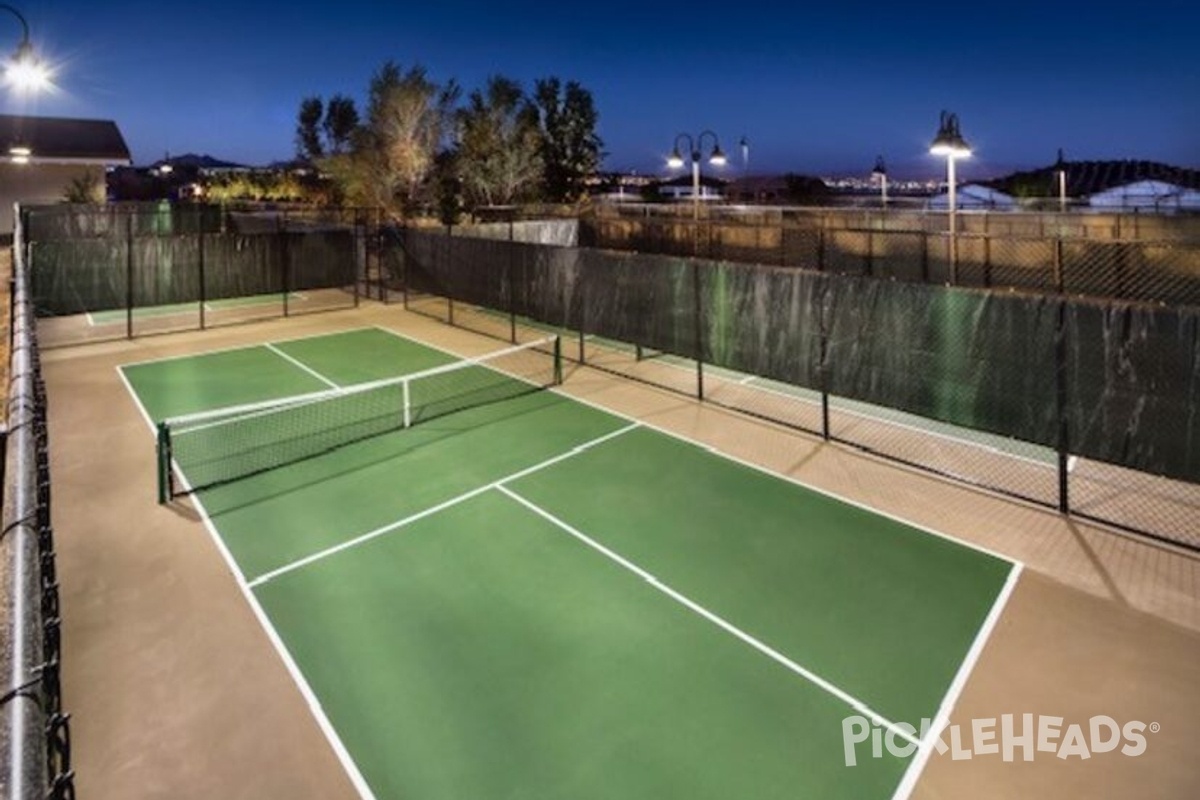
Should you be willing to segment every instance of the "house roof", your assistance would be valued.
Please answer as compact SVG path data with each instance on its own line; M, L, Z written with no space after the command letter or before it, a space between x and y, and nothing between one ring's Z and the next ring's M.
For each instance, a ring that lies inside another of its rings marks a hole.
M1147 180L1163 181L1188 188L1200 188L1200 170L1183 168L1150 161L1111 160L1107 161L1064 161L1067 194L1071 196L1090 196L1112 188ZM1013 195L1053 196L1058 194L1057 181L1058 164L1034 170L1014 173L1005 177L982 183Z
M1011 208L1016 204L1013 197L988 185L980 183L968 183L956 187L956 206L962 208L993 208L1006 209ZM948 190L931 198L929 204L931 208L948 208Z
M30 148L32 162L61 160L84 161L108 164L128 164L131 160L130 152L122 135L115 122L107 120L77 119L7 115L0 115L0 156L4 156L14 147Z

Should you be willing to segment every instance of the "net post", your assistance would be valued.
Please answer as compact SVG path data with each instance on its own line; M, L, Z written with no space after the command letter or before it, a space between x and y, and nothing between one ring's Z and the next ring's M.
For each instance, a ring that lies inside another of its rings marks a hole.
M133 210L126 217L126 290L125 294L126 314L126 339L134 339L133 309L134 305L134 289L133 285L134 275L134 249Z
M402 381L403 427L406 429L411 427L411 401L410 386L411 382L408 380Z
M157 440L158 504L165 504L171 500L174 494L171 471L171 451L169 430L165 421L157 424Z
M561 385L563 381L561 336L557 335L554 337L553 354L553 381L554 385Z

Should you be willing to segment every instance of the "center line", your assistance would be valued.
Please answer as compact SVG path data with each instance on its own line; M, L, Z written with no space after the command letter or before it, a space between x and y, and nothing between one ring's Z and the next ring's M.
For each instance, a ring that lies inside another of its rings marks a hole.
M336 389L341 388L338 384L281 350L271 343L265 343L264 347L321 381L330 387Z
M872 709L864 702L804 667L680 593L640 567L505 486L501 485L497 489L521 505L569 534L625 569L640 577L656 589L700 616L724 630L788 669L841 700L853 709L911 744L919 746L922 742L916 736Z
M262 575L248 582L249 588L254 588L276 578L343 551L357 546L466 501L496 488L502 488L502 484L524 477L582 453L593 447L641 427L639 423L634 423L576 446L570 450L508 475L496 481L476 488L409 516L292 562Z

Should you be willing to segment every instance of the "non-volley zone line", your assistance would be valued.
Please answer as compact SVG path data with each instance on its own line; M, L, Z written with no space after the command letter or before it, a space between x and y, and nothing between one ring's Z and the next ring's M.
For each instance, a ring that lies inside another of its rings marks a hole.
M911 730L894 722L849 692L776 650L660 580L647 571L510 489L508 484L581 454L594 447L622 436L643 426L639 423L633 423L574 447L567 451L391 523L263 574L246 583L251 590L293 572L401 529L491 491L498 491L642 579L660 592L782 666L846 704L850 708L914 746L921 747L922 741Z
M573 447L569 450L464 493L401 519L277 568L248 581L248 587L254 588L267 582L392 532L502 486L504 484L530 475L585 452L591 448L619 437L640 427L640 423L635 422Z

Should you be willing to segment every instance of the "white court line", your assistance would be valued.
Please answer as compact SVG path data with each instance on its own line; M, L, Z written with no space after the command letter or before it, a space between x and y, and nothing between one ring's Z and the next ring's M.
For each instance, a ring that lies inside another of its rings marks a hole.
M558 387L550 387L546 390L586 406L634 423L638 423L643 427L709 452L758 472L896 522L1011 564L1022 563L1013 558L986 547L880 509L874 508L861 501L850 498L825 488L806 483L793 476L778 472L762 465L720 450L709 444L651 422L637 419L628 414L606 407L595 401L570 394ZM417 337L400 333L381 326L376 327L400 338L409 340L458 358L463 358L460 354ZM712 406L713 410L728 411L721 406Z
M253 593L199 498L194 495L189 496L212 540L258 622L263 629L290 676L358 794L364 800L375 800L375 796L326 714L315 693L304 677L280 636ZM117 372L152 434L156 435L155 425L134 389L128 381L121 367L117 367Z
M971 673L980 657L1016 586L1023 568L1021 564L1014 564L1003 587L994 602L948 690L924 740L906 770L901 782L892 796L892 800L907 800L917 784L941 734L948 725L950 717Z
M282 351L272 343L268 342L262 346L286 360L290 363L323 382L331 388L336 389L342 388L341 386L297 359Z
M264 343L249 343L177 355L146 359L123 363L121 367L132 367L186 359L212 355L250 350L264 347ZM377 325L371 326L364 326L334 333L315 334L272 340L274 344L281 344L326 338L332 336L340 336L352 333L371 330L386 330ZM261 321L268 324L279 322L279 318Z
M498 490L527 509L548 521L625 569L640 577L654 588L687 608L843 702L856 711L914 745L920 745L920 740L882 715L872 709L865 703L839 687L799 664L665 584L643 569L505 486L499 484Z
M302 558L259 576L248 583L250 588L255 588L271 580L341 552L360 545L454 506L501 486L505 483L527 476L582 453L593 447L618 437L641 426L636 422L578 445L565 452L476 488L409 516Z

